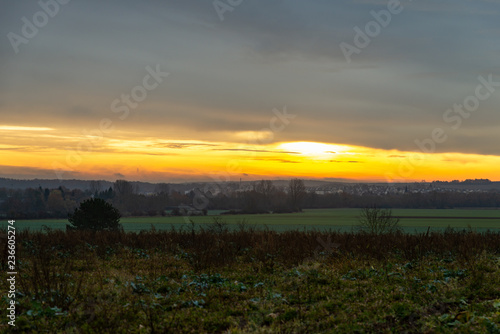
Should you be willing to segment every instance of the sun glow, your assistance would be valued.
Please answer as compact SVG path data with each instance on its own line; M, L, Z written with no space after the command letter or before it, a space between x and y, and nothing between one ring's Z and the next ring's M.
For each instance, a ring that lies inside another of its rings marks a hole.
M46 178L61 177L55 172L64 171L62 178L99 178L113 180L117 178L126 178L130 180L148 180L158 182L200 180L212 180L215 174L219 180L251 180L300 177L305 179L322 178L402 182L439 179L443 180L464 179L471 177L497 179L497 173L490 167L500 165L500 157L455 153L428 154L422 153L415 160L415 152L406 152L332 143L302 141L261 144L243 144L239 141L186 140L147 136L130 136L125 132L114 132L112 136L100 138L82 136L80 132L61 129L38 128L36 135L31 131L33 127L0 126L0 130L8 130L0 134L0 170L4 176L16 178L35 175L36 171ZM253 135L259 133L244 133Z
M331 158L339 154L351 154L349 151L351 147L340 145L335 145L322 143L312 142L291 142L287 143L283 143L278 146L281 149L298 154L311 157L320 158Z
M0 130L9 131L50 131L55 129L43 127L39 127L19 126L4 126L0 125Z

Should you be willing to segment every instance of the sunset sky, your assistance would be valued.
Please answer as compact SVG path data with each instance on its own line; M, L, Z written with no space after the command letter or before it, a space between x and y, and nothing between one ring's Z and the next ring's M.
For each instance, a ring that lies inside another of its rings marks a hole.
M311 179L391 182L480 178L499 180L500 157L500 0L387 1L349 0L208 1L182 0L132 1L63 0L19 1L0 0L0 177L21 178L135 180L157 182L276 179L296 177Z

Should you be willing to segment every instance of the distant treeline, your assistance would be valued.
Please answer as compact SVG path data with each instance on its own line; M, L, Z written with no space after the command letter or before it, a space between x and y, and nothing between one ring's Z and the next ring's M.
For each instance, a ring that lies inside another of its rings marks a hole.
M452 184L471 185L488 185L493 183L491 180L487 179L467 179L463 181L458 180L448 181L434 181L431 183L436 184Z
M153 193L148 195L140 194L131 182L120 180L116 181L111 188L101 189L97 181L89 190L69 189L62 187L51 189L39 187L20 190L0 188L0 217L6 217L10 219L65 218L84 200L93 197L101 198L109 202L119 210L123 216L146 216L192 214L206 214L208 210L223 210L235 213L263 213L272 212L279 213L300 211L305 208L361 208L374 205L383 208L451 208L474 207L500 207L500 192L484 192L435 191L422 193L382 194L367 193L363 194L352 194L345 192L326 194L320 194L306 189L302 180L293 179L287 187L275 187L271 181L262 181L255 184L252 189L241 191L220 191L196 189L186 193L171 190L168 184L159 184Z

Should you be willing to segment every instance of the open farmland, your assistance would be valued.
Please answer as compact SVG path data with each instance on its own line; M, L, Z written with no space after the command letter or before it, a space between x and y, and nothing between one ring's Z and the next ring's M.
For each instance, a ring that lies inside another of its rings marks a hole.
M309 209L301 213L283 214L235 215L224 215L220 216L223 221L227 223L230 229L237 228L239 223L244 222L248 225L278 231L284 231L298 229L304 229L351 231L357 227L360 209ZM392 214L400 218L400 224L404 231L409 233L426 231L429 227L433 230L440 231L450 227L458 229L466 229L471 228L479 232L489 230L500 230L500 210L474 209L395 209ZM125 231L131 231L150 230L152 225L158 230L186 228L190 225L190 220L201 226L212 222L214 217L222 211L209 212L209 216L191 217L126 217L121 220ZM64 229L68 222L64 219L49 219L45 220L16 220L16 225L19 230L29 229L33 231L42 230L44 226L53 229ZM0 228L5 228L7 223L2 223Z
M241 230L229 231L221 224L207 224L207 228L196 231L150 231L138 233L74 231L22 232L16 235L19 243L16 288L16 327L9 332L32 333L353 333L498 333L500 318L500 290L498 286L500 271L500 233L455 232L411 234L387 234L306 232L292 231L285 232ZM5 279L0 282L0 289L6 292L9 283ZM8 299L2 297L0 307L6 310ZM11 330L2 322L0 332Z

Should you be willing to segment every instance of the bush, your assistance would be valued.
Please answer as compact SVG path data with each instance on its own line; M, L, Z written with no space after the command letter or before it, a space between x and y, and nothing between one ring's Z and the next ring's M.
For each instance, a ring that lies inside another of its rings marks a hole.
M110 204L99 198L92 198L81 203L79 208L75 209L74 213L68 215L68 221L72 224L66 227L71 230L104 230L113 231L122 229L120 222L121 215L119 211Z
M388 209L382 209L375 207L369 207L362 209L359 219L361 229L369 233L378 235L385 233L392 233L396 232L400 230L399 225L399 218L392 217L392 210Z

